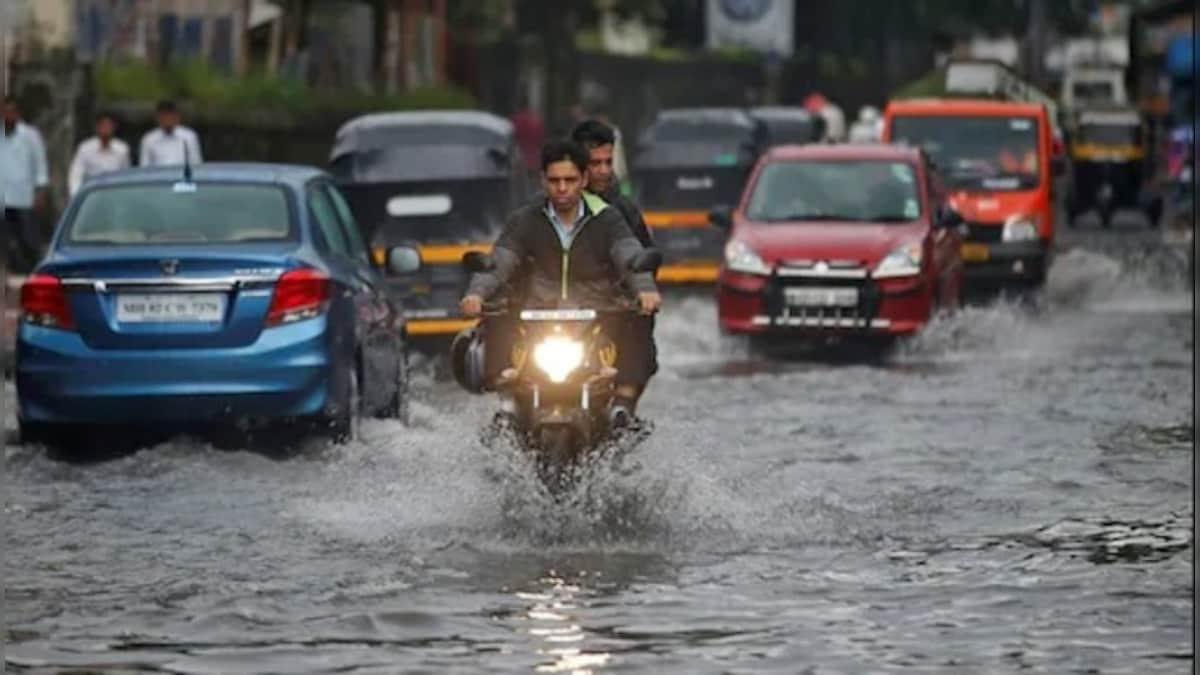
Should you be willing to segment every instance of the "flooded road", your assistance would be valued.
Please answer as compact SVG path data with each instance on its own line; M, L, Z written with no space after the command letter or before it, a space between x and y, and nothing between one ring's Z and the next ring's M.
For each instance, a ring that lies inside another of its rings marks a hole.
M367 424L367 441L337 449L315 447L284 461L182 439L104 463L82 466L49 461L39 449L8 447L5 563L8 668L20 673L67 669L196 673L473 673L477 672L616 673L1184 673L1192 671L1193 523L1193 315L1186 266L1148 234L1078 233L1057 260L1045 297L1035 305L993 302L939 322L882 365L765 362L716 332L713 304L697 298L675 303L659 323L663 368L642 406L654 432L634 449L595 468L571 505L555 509L512 451L477 438L495 403L424 378L412 430L386 421Z

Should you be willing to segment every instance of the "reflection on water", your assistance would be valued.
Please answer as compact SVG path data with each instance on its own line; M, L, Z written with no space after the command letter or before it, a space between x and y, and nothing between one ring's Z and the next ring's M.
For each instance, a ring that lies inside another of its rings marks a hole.
M535 638L535 650L540 659L535 668L536 672L557 673L571 673L575 675L592 675L592 668L605 665L612 658L607 652L590 650L585 643L586 635L575 614L580 608L577 598L582 587L552 573L538 581L542 592L518 592L514 595L520 600L531 604L521 618L527 633Z

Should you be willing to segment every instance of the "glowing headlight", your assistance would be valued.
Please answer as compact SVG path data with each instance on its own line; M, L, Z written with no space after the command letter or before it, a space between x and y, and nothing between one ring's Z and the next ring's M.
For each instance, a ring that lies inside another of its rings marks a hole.
M544 339L535 346L533 356L534 363L555 383L562 383L577 368L582 364L584 355L583 344L576 340L559 336L551 336Z
M922 244L918 243L910 243L902 246L889 253L879 264L876 268L873 277L878 278L887 278L913 276L920 273L923 254Z
M758 253L745 243L739 240L730 240L725 247L725 256L727 268L732 271L750 274L763 275L768 275L772 272L769 267Z
M1005 223L1002 233L1002 241L1028 241L1037 239L1038 235L1037 221L1036 218L1026 217L1018 217L1012 219Z

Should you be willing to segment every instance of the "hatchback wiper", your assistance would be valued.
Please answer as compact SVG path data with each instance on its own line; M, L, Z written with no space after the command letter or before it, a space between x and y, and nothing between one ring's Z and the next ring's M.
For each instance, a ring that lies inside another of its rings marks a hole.
M900 214L891 214L889 215L884 215L872 216L861 220L868 222L890 223L895 222L909 222L916 219L914 218Z
M791 214L783 216L774 216L766 219L767 222L804 221L857 221L862 220L861 218L849 216L842 214L818 213L803 213L801 214Z

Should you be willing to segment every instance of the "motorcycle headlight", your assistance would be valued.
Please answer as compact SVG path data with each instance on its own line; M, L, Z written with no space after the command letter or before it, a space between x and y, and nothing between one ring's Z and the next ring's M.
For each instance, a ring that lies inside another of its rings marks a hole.
M731 239L726 245L725 250L726 265L729 270L743 273L761 275L769 275L771 272L770 268L759 254L745 242Z
M876 278L888 278L914 276L920 273L923 256L923 249L920 243L913 242L899 247L887 255L876 268L873 275Z
M1033 217L1017 217L1006 222L1003 228L1002 235L1002 240L1007 242L1030 241L1038 238L1038 232L1037 219Z
M562 383L577 368L582 364L584 356L584 348L582 343L576 340L561 336L551 336L544 339L536 345L533 351L533 361L547 376L553 383Z

